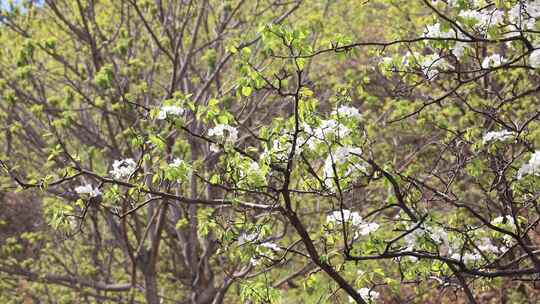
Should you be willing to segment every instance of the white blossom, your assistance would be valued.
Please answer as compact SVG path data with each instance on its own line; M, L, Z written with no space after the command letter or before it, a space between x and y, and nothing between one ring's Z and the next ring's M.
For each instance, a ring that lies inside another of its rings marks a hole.
M323 120L320 125L314 132L314 136L318 139L324 139L326 135L327 136L332 135L336 135L340 137L344 137L350 134L351 130L342 124L335 120L331 119L328 120Z
M160 120L167 119L165 118L169 115L177 116L181 116L184 112L184 109L180 107L176 106L162 106L158 114L157 119Z
M511 235L505 234L502 238L502 239L506 246L510 247L513 246L514 240L514 239Z
M478 249L483 252L489 253L493 253L497 254L501 253L501 249L493 244L491 240L488 238L482 238L480 244L478 245Z
M536 49L530 54L529 59L529 64L534 68L540 68L540 49Z
M454 46L451 50L454 55L458 58L459 58L463 57L466 48L467 49L469 46L469 44L464 42L458 41L457 41Z
M216 153L220 151L220 149L219 145L212 143L211 143L209 148L211 152L215 152Z
M332 115L337 115L335 116L352 118L359 120L362 118L361 114L360 114L358 109L353 107L345 106L341 106L336 110L332 112Z
M537 18L540 17L540 1L536 0L532 1L518 1L508 12L509 20L512 25L518 30L523 30L532 29L534 26Z
M259 245L262 247L264 247L270 249L274 251L279 251L283 250L276 244L271 242L265 242Z
M379 64L380 64L384 66L391 66L393 63L393 58L391 57L385 56L387 57L382 57L380 60Z
M250 243L255 241L256 239L257 241L258 235L255 233L243 233L239 235L237 242L239 246L241 246L247 243Z
M533 154L528 162L528 163L525 164L518 170L517 177L519 179L526 175L533 175L540 176L540 150L536 150Z
M339 211L333 211L326 219L327 223L335 223L339 224L346 223L351 223L355 232L354 238L358 238L360 236L364 236L372 233L378 230L379 224L375 223L365 222L358 212L352 212L346 209Z
M418 223L413 223L408 227L408 231L414 227L416 227L413 231L404 236L404 240L407 246L406 251L412 251L419 243L428 238L429 238L437 244L442 245L446 247L450 247L448 239L448 235L446 231L442 228L438 227L432 227L425 224L418 226Z
M353 163L350 161L351 157L362 154L362 149L358 148L350 147L339 147L333 154L329 154L325 161L323 171L324 169L325 179L327 180L327 184L330 188L333 184L332 182L335 176L334 171L334 164L336 165L336 169L347 162L347 169L344 176L348 176L356 170L360 171L365 172L367 168L363 161L359 160Z
M466 252L461 255L460 253L455 253L450 256L453 259L462 261L466 264L470 264L473 263L482 258L483 257L479 254L475 253Z
M515 222L513 217L511 215L507 215L505 216L501 216L497 217L491 221L491 224L494 225L498 225L507 224L513 226L515 226Z
M372 290L368 288L362 288L356 291L358 292L358 293L362 298L363 299L369 303L374 303L375 300L379 298L380 294L381 293ZM349 297L349 301L350 303L354 303L355 302L353 298Z
M93 188L93 186L89 184L85 184L87 185L82 185L75 188L75 192L79 194L80 195L87 195L90 197L96 197L100 195L101 195L101 191L97 188Z
M358 234L360 235L367 235L377 231L380 226L379 224L375 223L364 223L358 226Z
M336 223L351 222L353 226L357 226L363 223L363 219L362 218L359 214L358 212L351 212L350 210L344 209L340 211L333 211L329 216L328 214L327 219L326 218L327 223Z
M115 160L112 165L113 169L109 172L114 178L119 179L125 178L130 176L136 169L137 168L137 164L132 158L129 158L121 160Z
M514 132L506 130L501 130L503 131L491 131L486 133L483 137L483 143L485 144L491 141L504 141L513 137L515 134Z
M504 21L504 12L500 10L494 9L485 9L481 10L466 10L459 12L459 16L466 19L470 19L476 22L478 26L482 27L486 27L493 26L499 24Z
M219 138L224 139L226 143L233 144L237 141L238 137L238 131L235 127L225 124L218 124L213 128L209 130L208 131L208 136L215 136Z
M487 69L491 67L494 67L499 66L505 63L506 61L501 55L497 54L493 54L493 55L486 57L484 59L481 66L483 67L481 68Z
M351 133L351 130L347 127L339 122L333 119L326 120L322 120L319 126L314 129L306 123L302 123L302 130L309 136L306 138L300 137L298 141L299 146L307 145L309 149L314 150L318 144L322 143L326 138L333 135L341 138L345 137ZM349 107L341 107L345 109L334 111L332 112L333 116L339 113L340 116L346 116L353 117L358 120L361 116L356 109Z
M422 72L430 79L432 79L437 76L438 72L437 68L443 68L448 67L450 66L446 60L438 54L432 54L424 56L421 61Z
M175 158L169 165L169 167L171 167L176 168L181 166L185 164L186 164L185 161L179 158Z
M442 31L440 23L436 23L432 25L427 25L424 33L424 37L431 38L451 38L455 36L451 31Z

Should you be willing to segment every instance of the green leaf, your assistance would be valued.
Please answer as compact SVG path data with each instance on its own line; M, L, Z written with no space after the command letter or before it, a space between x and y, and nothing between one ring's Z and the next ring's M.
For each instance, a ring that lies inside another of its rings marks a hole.
M244 95L246 97L250 96L252 92L252 88L248 86L246 86L242 87L242 91L241 89L242 95Z

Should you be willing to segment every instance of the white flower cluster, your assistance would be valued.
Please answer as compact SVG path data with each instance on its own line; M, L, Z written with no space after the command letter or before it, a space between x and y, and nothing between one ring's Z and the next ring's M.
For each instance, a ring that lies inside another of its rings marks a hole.
M496 246L492 243L491 239L485 237L480 239L480 242L476 246L479 252L464 252L459 248L451 248L451 251L449 252L450 258L462 261L466 264L472 264L480 260L482 260L484 255L489 254L500 254L504 252L504 249Z
M452 66L442 57L438 54L421 55L420 53L416 52L407 52L404 56L402 61L402 65L406 67L410 67L418 65L421 69L424 75L431 79L435 78L438 74L438 69L448 68Z
M131 158L126 158L128 159L119 160L115 160L113 163L113 168L110 172L110 173L114 178L119 179L125 178L130 176L136 169L137 167L137 163Z
M505 216L501 216L494 218L491 222L491 224L496 226L505 225L505 224L511 226L511 227L515 227L515 223L514 219L511 215L507 215Z
M87 185L82 185L75 188L75 192L79 194L80 195L87 195L90 197L96 197L100 195L101 195L101 191L97 188L93 188L93 186L89 184L85 184Z
M318 128L314 130L314 136L319 139L323 139L326 137L324 136L335 135L340 137L344 137L350 134L350 129L345 126L337 121L332 119L328 119L330 120L323 120Z
M208 130L208 136L213 137L211 136L215 136L224 141L225 144L228 144L233 145L238 139L238 131L235 127L225 124L219 124L215 126L215 127ZM213 144L210 147L211 151L215 152L219 151L219 147L217 145Z
M477 24L475 25L483 29L500 24L504 21L504 12L500 10L493 8L488 8L480 10L465 10L460 12L459 15L462 18L471 20Z
M525 164L518 170L517 177L519 179L526 175L533 175L540 176L540 150L538 150L533 153L528 163Z
M484 58L481 65L483 69L487 69L493 67L497 67L503 65L506 61L507 60L500 55L498 54L494 54L490 56Z
M533 29L536 21L536 19L540 17L540 1L535 0L533 1L518 1L508 12L510 24L518 30L522 30Z
M299 141L298 141L301 146L307 145L309 149L316 150L317 145L321 144L328 138L333 136L339 138L343 138L349 135L352 131L346 126L337 120L331 119L326 120L322 120L317 128L313 129L311 126L304 122L302 125L303 132L307 134L307 138L301 137ZM360 114L356 115L353 110L347 111L343 109L339 115L349 115L349 117L360 117ZM331 114L338 114L336 111Z
M328 155L325 161L323 169L327 186L331 188L334 182L335 175L335 171L340 172L339 168L344 165L346 165L347 169L343 177L347 177L358 171L362 172L366 172L367 167L363 161L355 155L362 155L362 149L358 148L350 147L338 147L334 153ZM335 164L336 170L333 169ZM357 161L353 161L354 158Z
M371 288L360 288L362 289L357 290L358 294L368 303L374 303L374 301L378 299L380 295L380 293L370 289ZM351 297L349 297L349 302L351 303L355 303L354 299Z
M358 212L352 212L346 209L339 211L334 211L329 215L328 215L326 219L327 223L334 223L339 224L346 223L350 223L354 229L358 229L355 232L355 239L359 235L364 236L377 231L380 226L376 223L364 222L363 218L359 214Z
M363 221L362 217L360 216L358 212L351 212L350 210L344 209L340 211L334 211L329 215L327 216L326 221L328 223L338 223L340 224L344 222L350 222L354 226L360 225Z
M445 31L441 29L441 27L440 23L436 23L432 25L427 25L424 33L424 37L431 38L453 38L457 35L453 35L450 31Z
M260 156L259 159L261 163L270 163L274 159L278 161L282 162L287 160L290 154L293 145L292 144L293 139L292 134L285 134L280 137L275 139L271 141L270 147L265 146L263 151ZM294 157L301 154L304 148L307 143L306 139L301 135L299 135L296 142L295 153ZM259 164L252 164L253 168L254 167Z
M267 241L268 242L263 242L257 245L256 245L255 249L258 254L265 256L269 254L273 255L278 252L282 251L281 247L275 243ZM240 234L237 241L238 246L243 246L249 243L254 243L258 241L260 235L256 233L247 233L243 232L245 233ZM255 266L259 263L258 258L260 257L252 257L250 263Z
M218 124L213 128L209 130L208 131L208 135L211 136L216 136L223 139L228 143L232 143L231 144L236 142L238 138L238 131L235 127L225 124Z
M527 1L519 1L507 11L503 9L497 9L494 5L486 6L486 2L482 1L473 1L469 10L462 10L458 13L460 18L473 23L474 28L482 35L490 35L489 27L506 28L503 37L507 38L519 36L519 32L534 29L536 21L540 18L540 0L531 0ZM444 30L438 22L431 25L427 25L424 33L424 37L435 38L450 38L469 39L462 33L453 28L450 30ZM497 55L485 58L481 66L485 69L490 67L503 65L505 61L501 56ZM459 58L463 57L464 51L470 46L467 42L457 41L451 50L454 55ZM534 51L530 54L529 61L530 65L534 68L540 68L540 51ZM458 0L449 0L445 2L450 6L458 7ZM457 24L464 28L466 28L462 21L456 20ZM435 4L442 1L431 1ZM509 47L512 44L508 43Z
M412 223L408 228L408 230L413 229L413 227L417 227L413 231L404 236L404 240L407 246L406 251L412 251L421 242L429 238L437 244L442 245L449 246L448 238L448 234L443 228L437 227L432 227L428 225L424 224L418 225L418 223ZM414 256L412 259L415 260Z
M452 28L451 30L443 30L438 22L434 24L426 26L426 30L424 33L424 37L431 38L450 38L465 39L469 39L461 31L457 31ZM464 54L466 49L471 47L471 44L461 41L456 41L453 47L449 48L452 52L457 58L461 58ZM443 65L448 65L445 61Z
M258 246L269 249L273 251L277 252L282 250L280 246L274 243L270 242L265 242L261 244Z
M531 67L536 68L540 68L540 49L536 49L530 54L529 59L529 63Z
M515 136L515 133L511 131L505 130L501 130L503 131L491 131L486 133L483 137L483 143L485 144L492 141L504 141L511 138Z
M358 120L360 120L362 117L357 108L346 106L341 106L334 111L330 114L340 117L345 117L352 118Z
M428 239L441 246L442 252L450 258L462 261L467 264L475 262L482 259L485 254L500 254L504 252L504 248L495 246L490 239L485 237L480 239L476 244L476 248L473 252L465 251L461 248L459 242L449 242L449 237L447 232L442 228L429 226L425 224L422 224L404 237L407 247L404 251L413 251L422 242ZM418 225L417 223L413 223L408 229L412 229ZM417 257L409 257L412 261L416 261ZM498 221L502 221L502 216L501 219L495 219Z
M180 107L176 106L162 106L160 110L157 117L158 120L164 120L169 115L175 116L179 116L183 115L184 111L184 109Z
M165 172L165 179L172 181L185 181L189 179L192 173L192 169L189 163L179 158L175 158L172 162L168 164L168 168Z
M258 235L255 233L243 233L239 235L237 242L239 246L241 246L247 243L250 243L255 241L256 239L257 241Z
M177 168L182 166L187 164L186 163L184 160L183 160L179 158L175 158L169 165L169 167Z

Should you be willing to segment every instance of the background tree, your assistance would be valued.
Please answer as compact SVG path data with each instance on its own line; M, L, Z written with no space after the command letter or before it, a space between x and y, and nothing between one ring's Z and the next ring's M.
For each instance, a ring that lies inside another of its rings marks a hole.
M540 169L537 91L540 53L537 49L536 18L540 16L539 1L289 1L66 1L23 2L2 11L0 69L3 177L6 193L22 190L41 201L43 217L51 228L29 229L2 239L0 271L5 278L0 285L5 301L195 303L358 302L443 302L462 295L468 303L535 301L534 287L540 272L538 253L538 173Z

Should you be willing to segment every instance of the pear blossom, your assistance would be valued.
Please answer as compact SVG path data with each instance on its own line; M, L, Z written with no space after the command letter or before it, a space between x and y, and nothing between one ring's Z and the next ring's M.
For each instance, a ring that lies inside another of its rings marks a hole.
M534 68L540 68L540 49L535 49L529 56L529 64Z
M360 225L359 224L358 229L359 229L357 233L364 236L372 233L378 230L380 226L379 224L375 223L364 223Z
M254 241L258 239L258 234L254 233L243 233L239 235L237 242L239 246L241 246L247 243L255 242Z
M329 154L325 161L323 170L329 187L333 186L332 185L332 181L335 176L334 171L334 165L339 166L344 164L348 161L348 167L345 173L345 176L352 174L354 170L365 171L367 169L364 163L360 160L357 162L353 163L350 161L351 157L362 154L362 149L358 148L350 147L339 147L333 154Z
M508 224L512 226L515 226L515 222L513 217L511 215L507 215L505 216L501 216L497 217L490 222L492 223L490 224L498 226L496 225Z
M308 138L301 136L297 142L301 146L307 145L308 148L314 150L318 144L322 143L327 137L334 135L342 138L348 136L351 132L351 130L340 122L333 119L329 119L327 120L322 120L318 128L313 128L306 123L302 124L303 133L307 134ZM345 116L357 119L361 119L361 115L358 112L358 110L351 107L342 107L339 109L332 112L332 115Z
M224 139L226 143L233 144L237 141L238 137L238 131L235 127L225 124L218 124L213 128L209 130L208 131L208 136L215 136L219 138Z
M526 10L526 5L522 2L518 2L517 4L510 8L509 12L508 10L509 21L513 27L517 30L526 30L534 27L535 22L535 18L528 14ZM532 10L534 12L534 6Z
M455 36L449 31L442 31L440 23L436 23L432 25L427 25L424 33L424 37L431 38L451 38Z
M513 137L515 134L514 132L506 130L501 130L503 131L491 131L486 133L483 137L483 143L485 144L491 141L504 141Z
M186 181L192 173L192 169L190 165L185 161L179 158L175 158L172 162L168 164L168 166L170 170L166 170L165 173L165 178L171 181Z
M382 57L380 60L379 64L384 66L388 66L392 65L393 61L393 58L391 57L385 56L387 57Z
M326 219L327 223L338 223L336 224L349 223L349 221L355 230L354 238L358 238L360 236L364 236L372 233L378 230L379 224L375 223L365 222L358 212L352 212L346 209L339 211L333 211Z
M164 120L169 115L176 116L180 116L184 113L184 109L180 107L176 106L162 106L160 110L157 117L158 120Z
M463 57L466 48L467 49L469 46L469 44L464 42L458 41L457 41L454 46L451 50L454 55L458 58L459 58Z
M334 115L341 117L346 117L353 118L359 120L362 118L362 117L357 108L346 106L341 106L331 113Z
M484 59L481 65L483 69L487 69L491 67L494 67L502 65L506 62L506 58L505 60L501 55L497 54L493 54L493 55L486 57Z
M179 158L175 158L172 162L172 163L169 164L169 168L170 167L176 168L181 166L185 164L186 164L185 161Z
M96 197L100 195L101 195L101 191L97 188L93 188L93 186L89 184L85 184L87 185L82 185L75 188L75 192L80 195L87 195L90 197Z
M283 250L276 244L271 242L265 242L259 245L262 247L264 247L272 250L273 251L279 251Z
M493 26L499 24L504 21L504 12L500 10L494 9L484 9L482 10L465 10L460 12L459 16L465 19L469 19L475 21L478 25L482 27Z
M425 59L424 63L422 66L422 70L425 75L430 79L434 78L437 74L438 73L436 69L438 67L442 67L446 65L446 61L438 55L432 54L433 55L426 56Z
M418 243L427 238L429 238L434 242L440 245L444 245L446 247L450 247L448 239L448 234L443 228L437 227L432 227L428 225L424 224L418 226L418 223L413 223L409 226L408 230L413 229L411 228L416 227L415 229L406 235L405 234L404 240L407 246L406 251L411 251L418 246Z
M372 290L368 288L362 288L356 291L358 292L358 293L362 298L363 299L369 303L374 303L375 300L379 298L380 294L381 293ZM349 301L350 303L354 303L355 302L353 298L349 297Z
M328 120L322 120L320 126L314 132L314 136L319 139L324 139L326 135L327 136L332 135L336 135L342 137L344 137L350 134L351 130L342 124L335 120L331 119Z
M125 178L130 176L135 171L137 167L137 163L131 158L126 158L128 159L119 160L115 160L112 165L113 169L109 172L114 178L119 179Z
M528 163L525 164L518 170L517 177L519 179L526 175L533 175L540 176L540 150L538 150L533 153Z
M361 224L363 221L362 217L360 216L358 212L351 212L350 210L344 209L340 211L333 211L329 216L328 214L327 219L326 218L327 223L336 223L351 222L353 226L357 226Z
M502 252L502 250L498 247L493 244L489 238L482 238L480 241L482 242L478 245L478 249L483 252L489 253L493 253L498 254Z
M509 21L519 30L524 30L533 28L536 20L540 15L540 1L536 0L532 1L519 1L508 11Z
M216 153L220 151L220 149L219 145L212 143L211 143L209 147L209 148L211 152L215 152Z
M466 264L471 264L477 261L483 257L480 254L476 253L475 253L466 252L462 254L458 253L455 253L450 256L453 259L462 261Z

